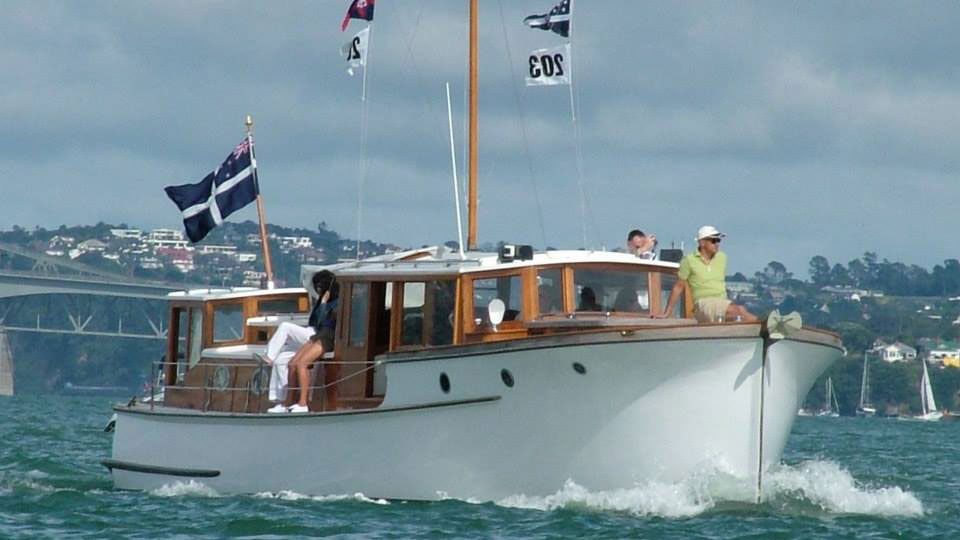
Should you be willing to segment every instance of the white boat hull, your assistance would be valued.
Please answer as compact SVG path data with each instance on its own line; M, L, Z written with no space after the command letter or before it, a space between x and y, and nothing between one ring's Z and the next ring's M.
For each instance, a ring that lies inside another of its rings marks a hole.
M111 466L117 488L148 489L194 477L222 493L294 491L307 494L340 494L360 492L373 497L409 499L466 498L492 501L515 494L544 495L557 492L568 478L592 491L626 488L652 480L669 482L682 480L704 466L717 466L758 486L760 471L779 461L799 407L816 378L842 354L837 346L788 339L770 344L764 361L764 341L754 325L736 330L741 335L661 340L631 339L618 332L572 336L559 345L536 347L537 340L486 347L472 355L398 358L386 365L388 392L379 409L300 415L261 415L197 412L142 404L119 407ZM445 372L451 382L449 394L442 391L437 379ZM508 369L516 384L508 388L500 375ZM579 374L572 364L583 364L587 373Z

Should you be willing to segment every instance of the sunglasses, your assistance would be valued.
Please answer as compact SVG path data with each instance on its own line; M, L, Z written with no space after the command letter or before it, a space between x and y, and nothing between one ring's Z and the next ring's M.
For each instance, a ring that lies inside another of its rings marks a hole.
M714 238L708 238L707 240L712 243L714 244L718 244L721 242L721 238L716 238L716 237Z

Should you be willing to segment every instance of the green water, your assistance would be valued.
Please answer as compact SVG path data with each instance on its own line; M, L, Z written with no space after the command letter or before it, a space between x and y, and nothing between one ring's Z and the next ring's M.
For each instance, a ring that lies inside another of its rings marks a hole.
M360 494L338 494L325 497L305 497L292 492L223 497L199 483L177 483L149 493L115 491L99 461L109 455L110 435L103 432L113 398L31 396L0 399L0 538L289 538L312 537L353 538L689 538L701 539L860 538L960 539L960 423L919 423L884 419L830 418L798 418L781 465L766 478L764 503L758 505L736 502L746 487L709 469L679 484L649 484L612 492L591 493L571 482L550 497L529 497L519 494L499 502L478 504L456 499L430 503L372 500Z

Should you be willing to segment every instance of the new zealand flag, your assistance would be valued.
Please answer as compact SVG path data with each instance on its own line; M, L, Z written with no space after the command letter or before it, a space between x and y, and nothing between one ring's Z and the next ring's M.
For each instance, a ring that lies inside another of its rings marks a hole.
M372 22L374 15L374 8L375 0L353 0L350 5L341 26L341 31L345 31L349 23L351 18L362 19Z
M571 4L572 0L561 0L548 14L540 15L532 15L525 18L524 22L532 28L536 28L544 30L550 30L564 37L569 37L570 19Z
M187 235L191 242L199 242L216 226L222 223L223 219L257 199L258 189L255 177L255 161L252 157L252 140L246 137L227 157L221 165L198 183L164 187L165 192L181 211Z

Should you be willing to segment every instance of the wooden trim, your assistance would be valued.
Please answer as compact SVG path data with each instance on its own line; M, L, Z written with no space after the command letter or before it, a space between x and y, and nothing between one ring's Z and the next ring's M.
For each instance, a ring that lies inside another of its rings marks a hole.
M392 288L391 314L390 333L390 339L389 350L392 351L398 350L401 346L403 314L403 282L392 282Z
M576 309L576 295L574 287L575 280L573 267L569 265L563 267L563 284L564 312L569 313L574 313Z
M661 277L659 273L653 272L648 272L648 292L649 312L655 314L661 313L662 309L661 302L662 291L661 290Z
M463 278L459 278L455 280L455 297L453 340L453 344L455 345L463 343L464 337L464 320L463 307L464 303L460 299L462 298Z
M694 305L692 293L689 283L690 282L684 281L684 289L680 299L679 300L682 304L682 311L685 318L694 318Z
M461 301L463 313L462 316L464 318L463 331L464 336L469 333L475 331L476 327L474 316L474 293L473 280L467 277L463 277L461 290L462 292Z
M430 341L430 337L433 333L433 326L434 304L435 296L433 288L429 284L429 282L424 282L424 303L422 307L421 318L421 345L425 347L431 345Z
M166 385L174 385L176 382L177 364L179 360L177 356L177 347L179 340L179 320L178 312L182 312L185 309L181 307L172 307L169 312L168 338L164 380Z
M521 320L534 320L539 314L539 291L537 279L537 275L538 267L531 266L523 269L521 273L523 290L521 296L523 304L521 311Z
M203 335L202 342L205 349L213 346L213 302L205 302L203 306L204 315L203 326Z

